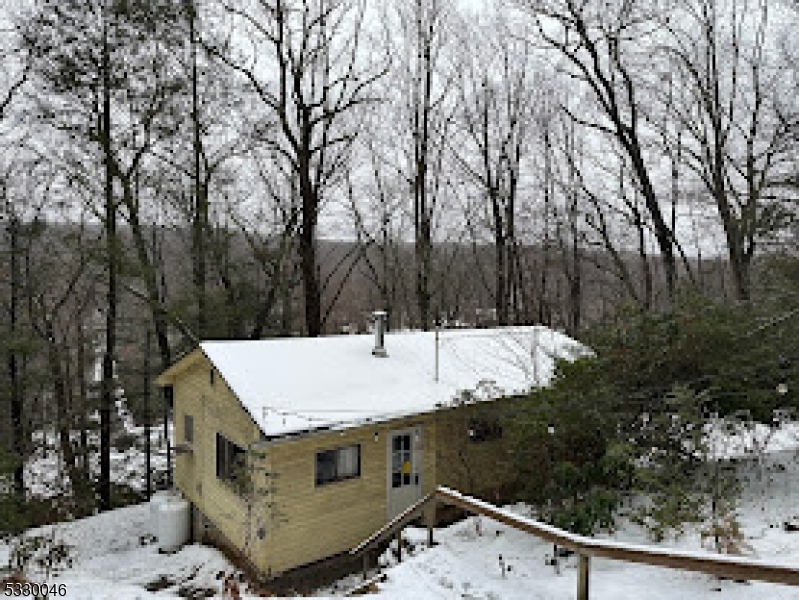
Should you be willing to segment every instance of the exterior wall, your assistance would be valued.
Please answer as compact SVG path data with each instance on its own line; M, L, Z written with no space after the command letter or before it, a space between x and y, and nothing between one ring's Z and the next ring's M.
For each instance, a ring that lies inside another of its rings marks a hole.
M387 496L388 476L387 453L388 434L392 431L421 425L422 462L421 493L426 494L434 489L436 480L435 439L436 433L432 415L422 415L412 418L365 426L350 430L313 435L291 441L281 440L264 447L268 463L274 474L274 509L257 565L266 575L272 575L349 550L385 524L387 520ZM316 452L352 445L361 444L361 477L317 486L315 482Z
M175 482L179 488L232 544L239 548L245 548L247 508L242 498L228 484L216 478L216 436L217 432L245 449L260 439L260 431L229 389L223 379L215 374L213 386L210 378L211 364L203 357L180 374L173 386L174 397L175 441L179 443L185 442L184 415L191 415L194 420L194 438L192 453L177 455L175 463ZM203 532L195 530L195 536L201 537Z
M504 399L491 402L474 404L436 411L436 462L437 484L453 488L463 493L476 496L490 502L506 500L509 488L515 479L515 466L511 443L507 436L507 421L513 417L514 406L519 402L514 399ZM484 422L493 422L505 425L501 438L485 441L473 441L469 434L473 419Z

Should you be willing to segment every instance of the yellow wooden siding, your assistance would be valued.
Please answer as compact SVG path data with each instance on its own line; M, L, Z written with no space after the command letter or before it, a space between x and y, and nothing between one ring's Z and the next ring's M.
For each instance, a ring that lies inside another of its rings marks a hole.
M205 358L184 371L174 384L175 441L179 443L185 441L184 415L189 414L194 418L194 439L192 453L177 456L175 467L175 481L179 488L219 529L237 547L242 548L245 542L246 506L241 497L224 482L216 478L216 436L217 432L245 449L261 438L257 427L235 396L229 390L223 379L216 374L212 386L210 376L211 364Z
M472 441L469 436L470 418L496 419L507 428L508 418L513 412L516 401L512 399L504 399L488 403L483 403L442 410L436 413L437 446L436 451L437 473L437 483L491 501L501 499L497 494L515 481L515 464L510 441L506 432L497 440L477 442Z
M333 432L269 445L266 452L275 471L275 517L271 521L260 568L267 573L274 574L348 550L380 528L387 521L387 445L389 431L422 425L422 494L430 493L435 485L435 429L431 416L420 416L416 418L366 426L342 432ZM354 444L361 444L361 477L316 487L315 480L316 453L322 451Z

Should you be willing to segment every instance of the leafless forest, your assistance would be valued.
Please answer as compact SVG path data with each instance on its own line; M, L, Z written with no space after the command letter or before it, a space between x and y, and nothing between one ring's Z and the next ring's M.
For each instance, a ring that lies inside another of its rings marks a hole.
M500 1L410 0L16 0L0 11L0 407L0 456L27 457L38 428L54 426L71 481L89 483L87 454L99 456L98 505L110 508L109 453L118 380L141 419L147 398L150 420L160 419L162 400L149 381L202 339L335 334L366 330L370 310L387 309L392 329L544 323L576 334L622 310L659 311L681 294L695 291L736 303L756 302L765 257L797 253L799 12L793 0L514 0ZM25 484L21 464L12 462L14 489L22 497ZM96 449L84 435L93 427L100 433ZM87 417L98 410L99 426Z

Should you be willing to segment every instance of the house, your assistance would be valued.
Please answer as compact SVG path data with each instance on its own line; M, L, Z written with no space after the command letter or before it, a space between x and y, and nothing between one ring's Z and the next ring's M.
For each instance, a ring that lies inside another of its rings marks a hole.
M552 376L555 358L573 359L588 350L565 335L540 326L384 334L382 318L378 317L375 334L202 343L161 375L157 384L173 388L176 445L182 450L175 462L175 483L192 505L195 538L211 539L238 552L261 573L270 577L349 550L437 485L448 485L468 492L489 495L511 480L512 468L503 444L501 419L497 418L498 398L522 394L534 386L546 384Z

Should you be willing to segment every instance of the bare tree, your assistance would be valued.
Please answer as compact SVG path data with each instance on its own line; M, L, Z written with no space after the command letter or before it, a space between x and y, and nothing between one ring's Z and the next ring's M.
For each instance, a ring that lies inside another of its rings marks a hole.
M412 138L411 166L408 174L411 182L413 199L414 245L416 257L416 293L420 325L423 330L429 330L432 324L433 234L433 224L441 189L441 169L448 118L445 103L449 93L448 84L441 85L436 83L440 76L438 71L446 30L447 6L445 0L416 0L411 10L401 15L406 45L405 56L409 64L403 65L410 78L406 107Z
M3 223L9 263L7 267L7 293L3 299L3 307L7 317L7 329L4 336L3 348L8 386L8 392L11 426L11 449L19 461L14 467L13 477L14 495L20 504L24 501L25 489L23 462L25 447L25 434L23 420L24 396L22 365L19 340L22 336L22 295L24 283L23 278L23 224L22 209L11 195L12 179L16 178L16 171L21 165L5 165L0 177L0 219Z
M111 412L114 400L121 256L124 251L118 229L122 203L117 195L116 184L122 183L127 201L138 164L150 143L135 144L136 127L128 129L122 115L130 112L130 106L140 106L142 115L158 114L149 107L160 100L159 95L135 94L153 73L148 66L148 43L153 39L151 34L168 13L169 2L126 2L122 5L114 0L99 0L89 3L72 1L39 7L25 25L25 43L32 57L32 71L38 84L37 109L33 117L39 125L50 127L55 141L69 139L70 143L60 147L55 142L49 149L52 161L66 168L68 182L85 192L94 216L102 222L104 237L105 321L100 410L100 460L99 493L101 510L111 508L110 456L111 444ZM98 190L95 171L102 164L102 182Z
M649 260L646 253L646 223L636 201L627 191L632 188L621 156L615 156L618 172L614 173L611 167L605 166L606 160L596 160L592 163L603 162L599 172L605 175L599 180L606 180L619 187L615 191L607 186L598 187L586 173L587 169L570 136L574 134L573 127L566 125L567 132L562 154L567 170L566 189L570 190L566 195L578 195L587 202L584 219L589 231L593 232L594 246L601 248L610 260L611 270L623 289L622 298L629 299L646 310L651 304L651 279L647 279L649 272ZM625 249L629 243L619 232L629 225L633 225L642 266L646 261L646 267L643 271L643 291L639 292L633 270L627 259ZM604 292L600 291L603 305L605 301ZM598 268L606 268L598 263Z
M570 79L591 93L599 111L598 118L584 117L564 108L575 122L609 137L618 143L627 156L651 223L663 264L669 293L673 294L678 276L675 249L675 236L662 210L647 160L640 95L640 82L636 79L635 46L653 23L655 15L648 2L624 2L616 4L603 4L570 0L520 0L520 4L535 18L540 38L565 60L565 72Z
M249 34L254 44L270 48L268 55L242 56L229 47L210 46L211 51L248 80L259 99L268 110L266 118L273 127L265 140L295 174L301 207L299 250L304 293L306 333L311 336L321 335L323 326L322 291L317 253L317 234L319 214L325 201L329 199L340 180L357 132L357 121L346 118L363 104L376 101L370 94L371 85L387 71L387 64L377 64L361 45L366 4L358 0L276 0L272 2L260 0L250 8L237 3L223 3L226 9Z
M772 60L767 44L770 37L769 2L761 0L752 5L731 0L684 0L674 17L664 24L671 38L658 48L659 56L666 56L666 66L679 76L668 82L679 90L678 99L666 106L685 132L686 142L681 144L687 165L699 178L714 203L723 227L736 297L747 302L751 296L751 265L759 242L787 226L791 215L787 198L772 187L775 177L785 173L795 159L795 138L799 125L799 116L793 87L784 84L780 66ZM672 146L677 143L674 133L670 133Z
M75 348L84 342L79 339L81 326L86 320L95 299L95 293L89 268L88 249L84 245L88 237L82 222L77 224L77 232L66 230L63 236L54 231L60 224L50 227L38 214L32 222L31 239L26 249L25 262L25 295L29 322L33 334L43 349L45 372L43 379L50 387L48 397L53 400L56 410L56 431L60 453L70 481L73 501L84 501L89 497L90 483L89 463L85 458L86 446L76 449L72 439L72 431L78 428L85 432L85 417L89 408L85 394L75 401L74 389L81 390L86 373L79 368L73 369L73 362L81 351ZM41 252L45 240L52 251L56 246L59 251Z
M582 162L583 150L581 140L577 140L573 120L563 126L563 153L568 156L566 168L567 174L562 180L560 186L563 192L564 204L561 215L557 220L557 235L564 275L568 286L567 328L573 336L580 330L583 320L583 240L584 236L581 226L583 218L583 197L579 183L577 165Z
M208 188L204 179L201 165L203 157L202 128L200 111L198 57L200 16L196 0L185 0L185 19L188 25L189 73L192 139L192 173L193 189L192 216L191 227L193 274L197 302L198 324L198 333L201 340L207 333L206 281L207 267L206 239L210 232L208 202Z
M12 102L16 96L18 96L28 78L29 67L26 65L22 70L18 78L12 82L4 91L2 96L0 96L0 121L1 123L6 116L7 112L11 106ZM0 55L0 59L5 63L6 58Z
M452 37L448 29L452 25L453 5L449 0L415 0L411 3L399 2L387 6L382 16L387 44L394 63L391 81L391 104L386 104L385 113L399 125L399 136L395 125L392 147L394 155L382 164L396 173L397 183L405 188L410 199L408 212L413 229L414 271L414 292L416 308L416 321L423 330L431 329L435 318L434 310L435 268L433 255L436 220L440 214L443 195L452 191L446 170L447 150L446 140L453 118L454 76L446 71L446 56Z
M370 133L363 137L363 150L365 162L369 164L369 176L362 178L359 186L354 173L348 177L349 206L366 276L377 291L379 308L387 312L387 328L392 329L402 321L401 314L409 308L403 305L405 274L401 258L401 246L406 229L403 219L402 205L405 195L402 182L391 176L385 153L380 149L394 133L385 131L381 125L379 115L372 115Z
M24 455L25 435L22 417L24 402L24 392L22 382L19 347L16 343L20 321L20 293L22 288L21 265L21 247L20 242L22 223L19 209L11 194L12 180L20 165L15 161L10 164L2 164L3 171L0 175L0 221L4 221L4 229L8 241L9 273L7 305L8 327L7 335L10 342L3 350L8 378L11 428L11 449L20 461ZM21 93L28 77L30 64L26 56L19 54L20 48L18 42L9 35L9 41L4 40L0 60L7 70L6 75L0 83L5 87L0 90L0 127L3 127L11 112L12 103ZM19 503L24 502L24 474L22 462L15 465L13 475L14 495ZM19 64L19 71L15 73L14 62Z
M522 162L528 150L534 99L531 79L531 48L528 42L514 42L507 27L498 21L492 29L492 39L485 41L485 47L475 47L465 52L462 60L459 96L460 115L459 122L465 135L456 138L453 154L466 177L478 190L478 202L485 201L485 207L478 205L477 213L485 213L484 221L493 238L494 254L494 271L493 294L498 323L503 326L520 319L524 285L519 253L520 243L517 234L518 201Z
M223 226L216 229L216 236L232 236L238 233L244 239L247 255L237 257L231 254L231 244L215 239L213 244L215 264L228 304L241 305L245 309L229 315L229 334L259 340L269 329L270 319L283 300L290 297L298 282L296 257L296 234L301 214L300 207L293 194L285 188L292 188L293 176L291 172L279 172L271 159L263 157L260 149L254 149L246 163L256 175L256 188L238 203L230 202L226 209L224 220L235 227ZM291 334L290 302L284 303L280 333L286 335Z

